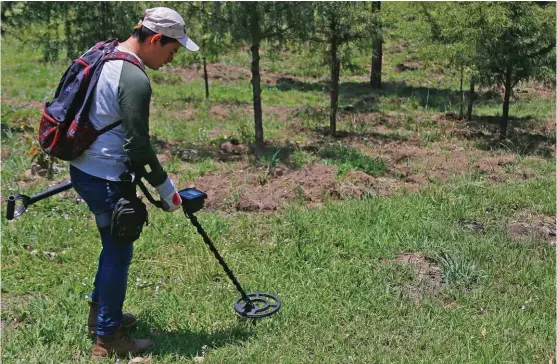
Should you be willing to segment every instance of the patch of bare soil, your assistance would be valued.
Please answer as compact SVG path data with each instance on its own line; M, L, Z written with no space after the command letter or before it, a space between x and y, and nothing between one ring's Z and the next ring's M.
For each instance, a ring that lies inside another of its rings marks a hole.
M225 206L232 197L231 190L232 186L231 177L241 178L242 170L240 170L228 175L224 173L217 173L215 172L206 174L195 181L194 185L190 186L202 190L208 195L204 205L207 209L221 209L227 207Z
M195 181L195 187L207 192L208 196L205 206L211 209L231 209L239 211L252 212L275 211L281 209L285 202L299 201L309 205L319 205L327 199L363 198L369 196L383 196L392 194L404 189L415 191L417 186L389 177L372 177L361 171L353 171L347 174L341 181L337 180L337 167L316 163L305 167L300 170L292 170L282 164L271 173L263 168L247 167L229 172L215 172L206 174Z
M289 115L295 108L283 106L263 106L263 112L266 116L267 113L273 115L279 120L284 123L285 122L289 119Z
M265 170L250 168L229 173L209 173L195 181L195 187L207 192L208 198L205 205L209 208L217 209L229 207L241 211L271 211L278 210L284 201L302 200L308 203L320 203L328 196L330 191L335 188L337 168L325 166L321 164L315 164L300 170L290 170L286 168L277 168L273 176L267 176ZM262 185L261 182L263 178L268 178L268 182Z
M181 120L185 121L190 120L194 120L195 112L191 109L183 109L181 110L177 110L168 112L173 119L177 120Z
M528 210L527 211L523 211L517 214L517 218L509 223L508 228L509 233L514 240L523 240L532 237L545 241L554 246L556 242L556 216L550 216L540 215Z
M214 117L220 120L224 120L228 117L230 113L230 109L227 107L223 107L225 106L217 104L213 106L212 106L210 110L209 111L210 116Z
M233 81L240 80L248 80L252 77L249 69L238 67L221 63L215 63L213 64L207 64L207 71L209 80ZM183 81L202 80L203 78L203 69L202 65L193 65L192 67L186 68L175 68L174 72L180 75Z
M9 149L5 148L1 148L1 152L0 156L1 160L5 160L9 158L11 154L11 151Z
M222 63L215 63L211 64L207 64L207 70L209 81L216 80L227 82L242 80L251 80L251 71L247 68L238 67ZM298 80L289 76L285 73L272 72L260 69L261 83L275 85L279 83L296 87L302 85L301 81ZM172 72L179 74L183 81L202 80L203 78L203 68L199 65L193 65L192 67L186 68L175 68Z
M528 170L524 170L520 168L508 168L516 164L516 156L512 154L493 154L485 151L468 149L456 144L440 143L424 148L417 145L413 145L411 141L384 144L378 147L369 154L385 160L387 171L396 177L402 178L405 182L423 185L435 180L445 180L452 176L468 173L479 173L496 182L511 178L516 179L525 179L531 176Z
M39 101L35 100L22 100L10 97L2 96L2 101L10 106L12 106L24 108L41 110L44 106L44 102Z
M221 127L216 127L211 130L207 134L210 139L214 139L220 136L228 135L231 133L225 129Z
M397 256L396 261L404 265L410 265L415 275L415 280L410 284L405 287L405 291L409 294L410 298L416 303L418 303L426 296L431 296L437 294L441 289L444 283L443 277L440 268L438 267L428 258L419 253L404 253Z
M339 199L356 198L362 198L368 196L383 196L390 195L399 191L404 188L412 191L416 190L415 186L405 183L401 180L389 177L373 177L361 171L350 171L341 182L336 184L329 192L330 195Z
M517 95L532 94L539 96L555 96L555 89L553 88L545 87L541 85L538 85L538 87L523 87L517 88L513 90L513 96L516 97L520 97Z
M235 209L241 211L273 211L279 209L285 201L304 201L308 204L319 204L324 198L343 199L391 195L403 190L414 192L419 190L432 181L443 180L466 173L478 173L494 181L531 178L533 171L517 166L516 155L496 153L471 148L454 140L431 143L424 147L419 139L412 136L405 140L388 139L372 136L364 141L362 136L350 136L343 139L344 143L362 151L363 154L383 159L386 164L387 176L374 178L362 172L351 172L339 181L336 180L336 167L326 167L320 164L308 166L299 171L290 170L287 166L282 166L273 173L268 173L262 168L249 167L237 172L215 173L207 175L195 182L198 188L209 190L210 194L215 194L208 200L208 206L213 208ZM232 143L223 143L220 149L220 154L241 160L249 151L243 146ZM312 152L316 151L313 143L299 147ZM365 143L375 145L371 150Z

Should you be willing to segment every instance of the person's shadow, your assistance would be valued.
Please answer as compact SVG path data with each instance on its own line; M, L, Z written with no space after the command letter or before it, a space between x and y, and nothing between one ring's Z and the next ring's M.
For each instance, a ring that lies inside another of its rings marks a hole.
M176 357L185 356L191 358L202 354L202 352L223 346L242 342L246 340L251 336L255 334L254 327L254 322L239 320L238 323L231 327L211 333L204 331L193 331L187 330L167 331L157 328L155 324L143 323L139 322L136 333L132 337L148 337L154 340L156 344L148 353L155 355L170 355ZM145 335L148 331L150 335Z

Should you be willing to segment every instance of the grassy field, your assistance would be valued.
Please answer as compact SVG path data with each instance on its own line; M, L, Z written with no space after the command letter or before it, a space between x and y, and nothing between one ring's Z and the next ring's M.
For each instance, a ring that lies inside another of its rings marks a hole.
M253 128L248 53L232 52L210 66L211 98L206 101L200 71L196 65L170 67L150 74L154 91L151 112L151 133L161 160L179 186L194 185L210 194L206 209L197 216L246 291L270 291L282 299L282 311L257 323L237 319L232 306L239 295L193 227L180 212L168 214L150 207L150 224L136 244L124 309L139 316L139 327L131 336L153 338L158 345L148 354L151 362L260 363L555 363L555 91L535 83L521 84L511 103L512 126L509 144L496 148L491 145L502 108L500 94L482 89L471 123L453 118L458 111L457 75L438 72L443 66L424 61L405 37L392 36L385 46L384 89L376 92L368 87L370 53L356 54L353 70L342 70L339 123L340 137L334 140L324 135L328 121L327 67L319 64L315 55L286 53L262 56L263 104L267 155L256 161L248 150ZM37 152L36 132L41 104L50 98L67 63L44 64L39 61L40 51L7 36L2 43L2 207L2 288L1 293L2 361L6 363L55 363L88 362L93 343L84 326L100 247L93 217L72 190L33 205L25 215L11 222L4 219L6 196L16 193L31 195L68 179L67 165L54 160L50 176L44 174L48 163ZM415 71L398 72L395 65L412 61L418 65Z

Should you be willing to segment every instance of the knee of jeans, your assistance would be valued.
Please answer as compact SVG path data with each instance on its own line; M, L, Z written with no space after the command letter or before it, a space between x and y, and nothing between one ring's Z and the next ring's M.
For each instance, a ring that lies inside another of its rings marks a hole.
M95 215L96 219L96 222L101 238L102 245L105 252L104 256L104 260L110 260L106 264L117 265L129 265L131 261L133 253L133 244L124 244L116 242L111 233L111 227L112 211L108 211L100 214Z
M95 215L96 224L98 229L101 233L101 236L108 228L108 232L110 231L110 227L112 216L112 211L110 210L111 211L106 211Z
M110 267L125 267L129 266L132 260L133 254L133 244L123 244L115 243L109 236L110 241L103 241L103 265Z

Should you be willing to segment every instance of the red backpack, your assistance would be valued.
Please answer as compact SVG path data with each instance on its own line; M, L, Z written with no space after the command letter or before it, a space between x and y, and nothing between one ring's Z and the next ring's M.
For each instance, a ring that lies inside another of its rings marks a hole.
M73 61L62 77L56 91L52 102L47 102L43 108L39 131L39 143L44 152L60 159L69 161L81 155L95 140L98 136L120 125L121 121L112 124L100 130L95 130L89 118L89 112L92 104L94 92L102 70L104 63L111 60L122 60L132 63L144 71L143 65L132 55L126 52L120 52L115 49L118 43L116 39L98 43L81 57Z

